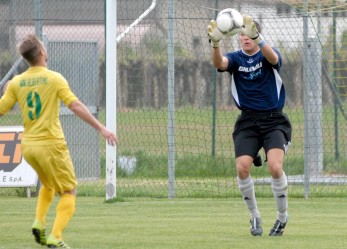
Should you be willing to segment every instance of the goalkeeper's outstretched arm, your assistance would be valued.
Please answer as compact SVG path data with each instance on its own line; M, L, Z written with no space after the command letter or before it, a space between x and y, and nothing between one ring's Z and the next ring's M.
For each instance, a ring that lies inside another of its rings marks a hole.
M213 63L216 68L225 71L227 69L228 65L228 59L224 56L223 56L220 48L219 47L217 48L212 48L212 53Z
M211 20L209 25L208 26L208 34L210 42L212 49L212 53L213 63L215 67L222 70L226 70L228 65L228 59L222 55L222 53L220 47L220 41L223 37L224 35L218 30L216 21L215 20Z

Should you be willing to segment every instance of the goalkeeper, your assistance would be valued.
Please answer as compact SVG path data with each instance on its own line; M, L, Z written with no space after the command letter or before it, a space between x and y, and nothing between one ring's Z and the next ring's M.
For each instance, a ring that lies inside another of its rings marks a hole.
M223 56L220 47L220 42L224 36L217 28L216 21L212 20L208 27L208 34L212 48L213 65L221 72L226 71L231 74L232 96L237 106L241 112L235 123L233 134L236 162L238 184L243 198L250 214L251 232L252 236L261 236L263 231L261 217L257 205L255 194L254 183L251 177L251 166L260 148L264 149L270 173L272 177L271 185L277 208L277 217L274 225L268 236L281 236L288 221L287 180L283 167L283 163L286 152L291 143L291 124L287 116L282 111L285 101L285 89L279 73L282 65L281 53L276 49L271 47L262 36L259 24L254 21L251 16L243 16L243 26L240 31L239 38L241 49L237 51L227 53Z

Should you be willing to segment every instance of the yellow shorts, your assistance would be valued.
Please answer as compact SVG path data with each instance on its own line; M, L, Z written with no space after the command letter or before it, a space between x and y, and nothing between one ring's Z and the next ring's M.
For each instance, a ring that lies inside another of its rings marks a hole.
M66 191L70 191L77 186L77 180L75 174L73 165L67 145L64 143L61 144L45 145L44 146L22 145L22 154L25 160L31 165L38 175L39 178L43 185L50 189L54 189L56 193L61 194Z

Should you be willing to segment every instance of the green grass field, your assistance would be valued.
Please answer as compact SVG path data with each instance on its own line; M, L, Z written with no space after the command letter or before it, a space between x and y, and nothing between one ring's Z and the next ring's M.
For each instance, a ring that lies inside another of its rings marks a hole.
M90 248L99 249L103 248L142 249L251 249L259 248L274 249L314 249L347 248L346 198L328 198L310 199L290 198L289 203L289 209L290 219L283 237L270 237L266 235L275 221L275 206L273 198L258 198L258 204L263 220L264 233L262 237L252 237L249 232L248 214L241 198L220 199L176 199L172 200L164 199L127 199L123 202L105 203L103 198L82 198L77 199L77 210L64 235L65 241L73 248L85 249ZM1 224L0 249L19 249L44 248L35 244L30 229L34 216L36 198L1 197L0 206ZM48 230L50 230L57 201L56 199L48 216Z

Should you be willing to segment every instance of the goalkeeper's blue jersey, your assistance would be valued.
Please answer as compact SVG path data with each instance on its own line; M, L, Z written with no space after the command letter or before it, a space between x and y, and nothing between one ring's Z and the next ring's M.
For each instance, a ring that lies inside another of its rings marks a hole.
M232 76L231 85L231 92L234 100L237 106L240 110L253 110L257 111L259 110L263 111L268 110L280 110L283 108L285 100L285 90L279 72L282 63L282 59L279 51L274 48L274 51L278 54L279 60L277 65L271 65L262 54L260 50L253 55L247 55L242 50L228 53L224 56L228 57L229 62L227 70Z

